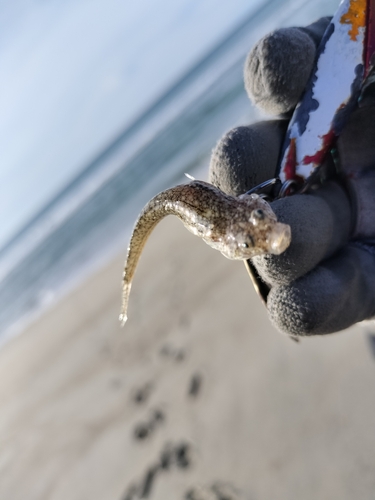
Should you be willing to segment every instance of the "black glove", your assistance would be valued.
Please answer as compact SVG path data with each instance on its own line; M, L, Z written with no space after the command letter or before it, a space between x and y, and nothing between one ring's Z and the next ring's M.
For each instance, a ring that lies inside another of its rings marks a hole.
M295 195L278 200L271 204L279 220L290 225L292 230L292 244L281 256L267 255L255 258L251 261L268 292L267 306L271 320L279 330L294 336L331 333L344 329L357 322L375 316L375 83L368 87L337 142L338 170L317 190L301 195ZM289 118L301 96L313 67L317 47L330 19L324 18L308 27L281 29L263 38L250 53L245 64L245 84L250 100L267 112L278 116L277 120L267 121L233 129L221 139L212 154L209 176L210 182L229 194L239 195L264 181L274 177ZM332 157L326 159L326 171L332 171Z

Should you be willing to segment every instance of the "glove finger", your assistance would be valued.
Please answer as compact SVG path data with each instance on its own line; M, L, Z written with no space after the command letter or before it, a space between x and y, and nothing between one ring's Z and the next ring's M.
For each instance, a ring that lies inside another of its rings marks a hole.
M337 148L340 159L339 165L341 176L345 179L348 192L350 193L356 220L353 237L357 239L362 238L375 238L375 199L374 195L375 189L375 122L374 118L375 114L375 104L370 105L364 105L358 108L352 113L337 142Z
M332 333L346 328L360 321L371 318L375 315L375 247L348 245L339 254L323 263L311 272L289 285L284 285L272 288L268 296L267 305L271 321L281 331L290 335L301 336Z
M228 194L235 196L242 194L262 182L274 177L288 122L284 120L274 120L255 123L249 126L242 126L229 131L218 143L212 153L209 171L209 182Z
M250 98L253 103L268 113L275 115L288 113L296 106L306 85L314 65L317 47L331 18L325 17L305 28L291 28L281 29L269 34L260 40L250 52L245 63L244 73L245 87Z
M255 257L251 260L262 280L271 286L288 284L310 271L322 261L335 253L348 242L351 230L351 207L346 194L341 186L334 182L329 182L313 194L296 195L275 201L271 205L279 220L291 226L292 240L288 249L282 255L266 255Z

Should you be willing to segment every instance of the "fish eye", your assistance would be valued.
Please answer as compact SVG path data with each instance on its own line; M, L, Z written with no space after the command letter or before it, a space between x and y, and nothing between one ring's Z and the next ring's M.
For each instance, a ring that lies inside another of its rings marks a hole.
M265 215L263 210L261 209L257 209L252 212L252 214L253 216L259 220L260 220L264 219Z
M252 237L250 236L248 236L246 241L241 244L242 248L248 249L254 246L254 242Z

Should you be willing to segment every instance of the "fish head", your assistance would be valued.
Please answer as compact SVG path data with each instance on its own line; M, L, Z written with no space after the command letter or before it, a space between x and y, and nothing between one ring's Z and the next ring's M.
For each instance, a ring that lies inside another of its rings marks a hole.
M238 205L231 218L226 231L220 250L225 257L236 260L245 260L258 255L267 254L279 255L287 249L291 241L291 230L289 225L278 222L277 218L270 205L262 198L255 194L243 195L238 198Z

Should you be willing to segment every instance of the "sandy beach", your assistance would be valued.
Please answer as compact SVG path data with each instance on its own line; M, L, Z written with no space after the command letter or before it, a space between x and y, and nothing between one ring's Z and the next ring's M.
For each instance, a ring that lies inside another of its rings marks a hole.
M304 339L297 344L273 329L241 262L228 261L185 230L179 221L168 218L157 227L147 245L133 284L126 328L119 327L120 285L124 253L122 253L0 350L0 500L129 500L148 497L154 500L293 500L374 499L375 484L375 364L367 334L360 326L325 338Z

